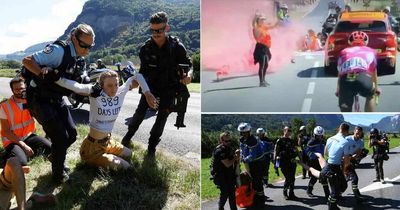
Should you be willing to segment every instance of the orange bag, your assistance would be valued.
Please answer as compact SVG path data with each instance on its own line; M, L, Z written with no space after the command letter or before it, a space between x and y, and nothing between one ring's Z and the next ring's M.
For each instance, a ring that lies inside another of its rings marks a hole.
M252 206L253 204L254 197L255 193L254 189L252 188L252 184L250 184L250 191L249 195L246 195L246 191L247 191L249 186L247 185L243 185L237 188L235 193L236 199L236 203L240 208L244 208Z

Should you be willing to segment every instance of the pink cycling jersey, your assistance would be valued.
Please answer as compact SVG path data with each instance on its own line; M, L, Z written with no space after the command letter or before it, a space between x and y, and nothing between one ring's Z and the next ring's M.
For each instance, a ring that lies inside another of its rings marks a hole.
M339 76L345 75L351 73L359 73L366 72L372 75L376 71L377 63L376 58L376 54L375 50L365 46L357 46L353 47L346 48L341 51L339 55L338 64L338 70Z

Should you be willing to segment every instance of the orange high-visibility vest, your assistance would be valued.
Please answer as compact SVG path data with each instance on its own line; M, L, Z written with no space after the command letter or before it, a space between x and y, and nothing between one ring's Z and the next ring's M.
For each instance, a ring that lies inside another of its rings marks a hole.
M13 98L11 98L0 104L0 106L4 111L7 117L8 124L10 128L10 129L18 138L22 138L27 136L31 133L35 131L35 123L28 110L24 109L21 110L20 108L16 103ZM4 148L8 146L11 142L5 135L6 131L5 132L2 128L1 133L2 140L3 146Z
M311 41L309 49L313 51L314 51L318 50L319 46L318 48L318 43L317 39L318 40L317 36L313 36L309 38L311 38Z
M268 30L265 29L266 34L260 37L256 37L255 32L256 29L253 29L253 34L257 42L262 44L268 47L269 48L271 48L271 36L268 31Z
M236 203L240 208L244 208L249 207L253 205L253 203L255 192L250 183L250 195L248 196L246 195L246 191L248 187L247 185L243 185L237 188L235 192L236 199Z

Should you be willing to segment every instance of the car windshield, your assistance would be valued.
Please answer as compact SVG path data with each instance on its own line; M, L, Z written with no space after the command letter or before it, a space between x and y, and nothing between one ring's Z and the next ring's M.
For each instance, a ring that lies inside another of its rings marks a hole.
M342 22L339 22L336 28L335 32L350 32L359 30L363 31L378 32L385 32L387 31L385 23L382 21L362 22L340 21Z

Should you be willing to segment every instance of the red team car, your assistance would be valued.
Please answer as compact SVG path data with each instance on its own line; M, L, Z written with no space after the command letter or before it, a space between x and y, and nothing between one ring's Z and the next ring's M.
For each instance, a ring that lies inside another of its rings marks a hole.
M378 75L395 74L397 49L397 36L393 31L389 22L388 16L382 12L360 11L356 11L354 12L348 12L342 13L336 26L332 34L328 38L327 43L325 46L325 73L337 75L337 62L339 53L345 48L349 47L348 36L354 31L365 31L369 37L369 42L367 46L376 50L378 63Z

